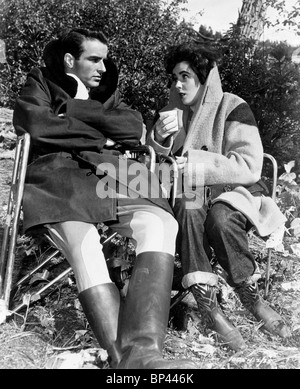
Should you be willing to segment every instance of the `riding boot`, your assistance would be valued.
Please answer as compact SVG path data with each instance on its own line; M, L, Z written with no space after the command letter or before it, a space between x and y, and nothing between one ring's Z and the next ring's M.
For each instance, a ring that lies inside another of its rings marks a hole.
M228 346L235 351L239 351L245 349L246 345L238 329L231 324L218 305L215 287L203 284L196 284L191 286L191 290L196 301L198 306L199 311L206 326L216 332L218 336L222 343Z
M167 329L169 314L172 282L174 266L174 257L170 254L158 252L144 252L137 255L124 304L120 314L120 321L118 337L122 353L122 360L117 368L122 369L196 369L196 365L192 362L187 360L164 360L162 355L163 345Z
M242 303L253 315L258 321L262 321L266 330L275 335L285 338L291 336L290 331L283 320L280 315L273 310L270 306L266 304L262 298L260 297L257 283L249 284L243 283L236 287L235 291L239 297Z
M114 283L108 283L104 284L100 284L80 292L78 297L90 326L100 346L106 350L109 356L111 368L113 368L120 362L120 351L116 342L117 338L118 319L120 306L120 293Z

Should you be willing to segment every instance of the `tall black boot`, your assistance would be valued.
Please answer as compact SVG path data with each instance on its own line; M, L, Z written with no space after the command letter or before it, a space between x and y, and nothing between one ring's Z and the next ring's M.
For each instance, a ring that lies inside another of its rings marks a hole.
M118 319L120 307L120 294L118 289L114 283L107 283L94 286L81 292L78 297L91 328L97 340L101 347L107 350L110 360L111 367L115 367L120 361L120 351L116 342L117 338Z
M242 303L253 315L258 321L262 321L264 324L264 328L273 334L285 338L291 336L290 331L283 320L280 315L273 310L270 306L266 304L262 298L260 297L257 283L249 284L243 283L234 289L239 297Z
M238 329L231 324L227 317L223 313L218 304L216 294L216 288L208 285L200 284L196 284L191 286L191 290L196 301L198 306L198 308L203 320L207 326L209 328L215 331L223 344L225 344L235 351L239 351L245 349L246 345Z
M187 360L164 360L162 356L163 343L165 338L168 323L172 282L174 266L174 257L167 253L155 252L145 252L138 255L134 266L123 308L120 315L120 320L118 338L122 352L122 360L117 368L122 369L196 369L196 365L192 362Z

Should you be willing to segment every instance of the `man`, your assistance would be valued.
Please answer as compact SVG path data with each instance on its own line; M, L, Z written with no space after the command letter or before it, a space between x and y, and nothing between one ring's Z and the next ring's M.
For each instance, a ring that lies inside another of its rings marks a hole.
M48 228L52 237L73 268L79 293L79 298L90 325L101 346L107 349L113 368L192 368L194 364L188 361L165 361L162 357L162 347L167 327L177 226L167 201L161 194L157 178L143 165L138 163L141 192L128 182L130 168L136 167L137 161L125 160L117 145L138 145L142 134L143 124L141 114L128 107L122 100L117 89L118 74L115 66L108 56L108 43L104 34L83 29L75 29L48 44L44 52L45 67L32 69L16 103L13 120L18 136L25 132L30 133L32 146L30 163L27 170L23 204L25 230L42 225ZM120 312L120 296L117 288L110 278L95 225L100 222L105 222L114 230L136 242L136 260L124 305ZM152 190L150 198L146 187L150 179Z

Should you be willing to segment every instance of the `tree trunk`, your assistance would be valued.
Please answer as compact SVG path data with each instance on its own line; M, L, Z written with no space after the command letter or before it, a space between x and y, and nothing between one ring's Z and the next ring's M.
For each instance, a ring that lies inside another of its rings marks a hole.
M242 8L239 14L237 25L240 29L240 35L246 38L250 38L255 40L259 40L263 32L264 24L264 20L266 13L266 8L265 1L261 0L243 0Z

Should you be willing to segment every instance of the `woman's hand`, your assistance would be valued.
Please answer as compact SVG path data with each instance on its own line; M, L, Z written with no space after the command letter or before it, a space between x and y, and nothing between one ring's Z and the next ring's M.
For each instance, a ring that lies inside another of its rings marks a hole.
M167 137L178 132L178 125L177 110L171 110L173 111L160 112L160 117L157 121L155 125L155 138L159 143L163 143Z

